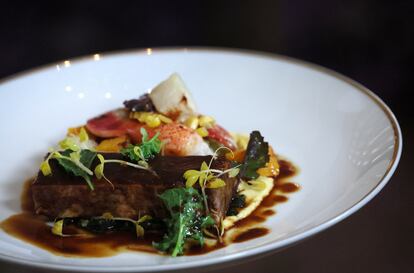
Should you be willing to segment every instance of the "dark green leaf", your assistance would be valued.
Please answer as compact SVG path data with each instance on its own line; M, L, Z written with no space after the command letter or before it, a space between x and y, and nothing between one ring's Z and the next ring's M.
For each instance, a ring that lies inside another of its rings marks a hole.
M158 139L159 133L157 133L154 137L149 140L148 139L148 135L147 131L143 128L141 128L142 139L142 143L140 145L129 145L125 148L122 149L121 152L123 155L128 157L131 161L135 162L139 162L142 160L147 161L147 160L152 158L156 155L160 153L162 144L162 142ZM137 146L139 147L142 154L142 158L138 155L135 153L134 148Z
M213 219L209 216L203 216L204 206L203 207L202 197L196 189L191 187L189 188L174 188L165 191L160 197L170 214L170 218L164 220L167 226L167 232L161 242L153 243L154 247L162 251L170 253L173 256L182 255L184 252L184 248L187 241L196 241L198 244L203 245L204 241L203 229L214 225Z
M70 160L65 158L56 158L60 166L64 168L66 172L71 174L75 176L78 176L83 178L90 188L92 190L94 190L94 186L92 182L91 181L91 176ZM93 152L89 150L82 150L80 153L80 158L79 160L85 167L90 168L93 161L96 156L96 152ZM60 153L64 156L69 157L70 155L73 151L69 150L66 150Z
M128 157L131 162L139 162L141 160L139 156L134 152L134 148L135 146L131 144L130 144L126 147L121 149L121 154L127 157Z
M80 155L80 161L83 165L89 169L90 169L91 166L97 154L97 153L90 150L84 149L85 150L81 150Z
M251 179L255 179L259 176L257 172L258 169L264 167L269 160L269 146L267 142L265 142L259 131L253 131L250 135L250 139L247 148L244 162L241 168L239 176L243 179L247 180Z

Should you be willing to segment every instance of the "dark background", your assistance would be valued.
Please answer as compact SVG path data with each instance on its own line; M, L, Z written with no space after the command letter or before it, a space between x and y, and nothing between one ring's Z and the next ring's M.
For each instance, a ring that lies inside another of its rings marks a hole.
M414 258L413 187L412 165L414 161L413 141L414 133L412 103L412 68L414 45L414 7L411 1L383 1L312 0L238 1L71 1L35 2L1 1L0 9L0 78L41 65L77 56L99 52L134 48L168 46L214 46L252 49L283 54L316 63L338 71L358 81L379 95L395 113L402 128L404 140L403 156L396 173L381 193L371 202L346 220L304 242L276 254L239 266L229 268L221 272L411 272ZM0 263L0 269L6 270L6 265Z

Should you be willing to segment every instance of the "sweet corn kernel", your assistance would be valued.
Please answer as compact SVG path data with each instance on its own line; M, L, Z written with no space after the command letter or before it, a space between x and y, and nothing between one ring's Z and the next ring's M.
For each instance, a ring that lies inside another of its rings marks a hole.
M195 116L193 116L189 117L185 122L185 125L195 130L196 129L198 128L199 122L199 118Z
M133 112L130 114L130 118L133 118L138 120L139 122L144 123L150 127L153 128L160 126L162 122L165 123L170 123L173 121L167 117L160 114L149 112Z
M139 117L139 121L145 123L146 123L148 119L150 116L150 114L145 112L143 113L141 113Z
M215 123L215 122L214 118L213 118L209 116L201 116L199 119L199 126L202 127L211 128Z
M205 127L201 127L197 129L196 128L196 132L202 137L207 137L209 134L206 128Z
M171 119L163 115L159 114L158 115L158 116L163 123L171 123L172 121Z
M157 127L161 125L161 121L159 117L157 116L148 116L146 119L145 123L150 127L153 128Z

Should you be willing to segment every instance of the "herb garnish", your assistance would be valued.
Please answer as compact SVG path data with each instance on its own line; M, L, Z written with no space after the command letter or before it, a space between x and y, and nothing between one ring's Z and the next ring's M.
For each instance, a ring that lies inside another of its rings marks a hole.
M230 153L234 153L228 148L223 146L217 149L214 153L208 165L205 161L201 165L200 170L187 170L183 175L186 181L186 187L188 188L192 187L198 180L201 190L203 199L206 212L206 216L209 214L209 210L207 201L207 197L205 193L205 189L208 188L213 189L222 187L226 185L224 180L219 177L227 173L230 178L238 176L240 164L229 169L222 171L224 170L211 169L211 167L213 160L217 159L217 156L220 151L224 149L230 151Z
M215 224L211 216L204 216L203 211L204 209L201 195L196 189L189 187L191 188L173 188L165 191L160 197L170 214L170 218L164 220L167 226L167 232L161 242L154 242L153 245L158 249L165 252L171 253L172 256L183 255L184 251L185 243L192 240L202 246L204 245L204 240L203 229L207 228Z
M51 168L49 164L49 160L54 159L58 161L59 165L63 167L65 171L72 174L76 176L82 177L86 182L91 190L94 190L94 186L91 180L93 173L90 169L93 161L97 154L97 153L86 149L84 150L73 151L69 149L60 152L56 151L51 151L47 158L41 163L40 170L42 171L43 175L47 176L52 174Z
M147 161L151 159L161 152L162 142L158 139L159 133L149 140L147 131L142 126L141 130L142 138L142 143L139 145L130 145L127 147L122 149L121 153L134 163L129 162L124 160L112 159L106 160L103 156L98 154L98 158L100 162L96 167L94 171L98 179L103 178L112 184L104 175L104 163L116 163L125 165L139 169L143 169L153 173L155 175L157 175L150 167Z
M60 153L63 156L55 156L55 158L59 163L67 172L72 174L76 176L82 177L87 183L91 190L94 190L94 186L92 182L91 183L91 178L93 174L90 168L95 157L97 153L89 150L83 150L76 152L70 150L66 150Z
M68 138L60 142L60 147L66 150L62 151L51 151L47 158L40 164L40 169L44 176L52 175L52 171L48 160L55 159L58 161L59 165L63 167L65 171L76 176L82 177L86 182L91 190L94 190L94 186L91 180L94 174L99 179L103 178L114 187L110 180L105 177L104 172L104 167L105 163L117 163L140 169L148 170L148 171L153 172L146 161L152 158L161 151L162 142L158 138L158 134L149 140L147 131L141 127L142 141L141 145L131 145L128 147L121 150L121 153L137 164L122 160L112 159L106 160L102 155L88 149L81 149ZM96 156L99 160L99 163L92 172L91 168L92 162L93 162ZM88 140L86 132L84 132L84 136L80 135L83 142Z
M142 143L139 145L129 145L121 150L121 154L128 157L132 162L136 162L140 165L148 167L147 161L152 158L156 155L160 153L162 144L158 137L160 133L158 133L148 141L148 134L144 127L141 127L140 131L142 136Z
M250 139L246 151L245 159L240 171L240 178L244 180L256 179L260 176L257 172L258 169L264 167L269 161L269 143L265 142L263 137L259 131L253 131L250 135Z

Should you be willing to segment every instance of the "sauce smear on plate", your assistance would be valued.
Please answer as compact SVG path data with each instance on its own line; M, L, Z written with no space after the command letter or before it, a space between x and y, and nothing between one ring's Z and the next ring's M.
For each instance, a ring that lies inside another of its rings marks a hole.
M45 217L36 215L33 210L34 207L31 195L31 185L34 179L30 179L25 183L21 198L22 213L10 217L1 223L0 226L5 232L24 241L58 255L74 257L103 257L112 256L124 251L137 251L151 253L160 253L152 246L152 242L161 240L162 234L146 233L144 238L137 238L135 234L130 232L116 232L108 234L98 235L94 235L86 234L78 236L60 237L51 233L51 226L46 223ZM231 243L239 243L266 235L270 232L268 228L260 226L267 218L275 214L274 206L279 203L283 203L288 201L287 194L297 191L300 187L296 183L288 182L287 179L295 175L298 169L291 163L285 160L279 160L280 168L280 173L274 182L274 186L270 194L264 199L259 207L251 214L247 217L239 221L230 229L231 233L229 236L224 235L224 242L220 243L207 244L203 247L191 247L186 253L186 255L201 255L222 248Z

